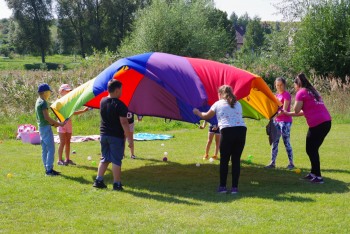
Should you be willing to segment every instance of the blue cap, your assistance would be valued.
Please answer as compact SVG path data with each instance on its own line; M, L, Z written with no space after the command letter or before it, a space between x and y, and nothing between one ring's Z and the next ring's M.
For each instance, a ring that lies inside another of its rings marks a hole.
M45 83L41 84L38 86L38 90L39 94L41 92L47 91L51 91L51 89L49 85Z

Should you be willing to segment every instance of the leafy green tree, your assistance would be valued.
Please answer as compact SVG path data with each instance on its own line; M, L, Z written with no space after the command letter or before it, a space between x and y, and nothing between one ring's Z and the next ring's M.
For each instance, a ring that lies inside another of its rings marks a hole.
M135 12L140 8L142 8L147 5L149 1L120 0L105 0L102 6L104 10L106 16L102 25L103 35L103 40L108 48L112 50L116 50L119 46L124 38L131 30L132 25L135 16Z
M21 42L21 47L25 47L32 51L40 51L42 63L45 63L45 52L49 49L51 41L50 32L49 28L53 17L52 14L52 0L6 0L9 8L13 10L13 16L18 25L18 27L15 35L16 39L14 42Z
M9 56L11 49L11 47L9 43L9 34L10 20L8 19L1 19L0 22L0 55L7 56L5 57Z
M58 35L61 41L61 43L65 52L76 48L77 43L79 46L79 50L82 57L85 58L86 54L86 45L88 28L88 24L86 14L86 5L84 4L84 0L57 0L58 27Z
M238 26L242 27L244 30L245 31L246 31L248 24L251 20L251 19L248 14L249 13L246 13L242 15L238 18L237 25Z
M120 44L122 40L129 32L134 19L136 10L145 6L151 1L147 0L66 0L57 0L58 25L59 35L63 49L63 50L67 52L79 50L83 58L87 53L91 53L93 49L100 50L107 48L110 50L116 50Z
M228 18L228 17L227 13L215 8L207 11L209 27L214 28L224 28L229 36L230 36L230 42L227 51L231 55L236 48L236 32L233 24Z
M236 13L234 12L232 12L230 16L230 20L231 22L234 27L238 25L238 17Z
M224 27L213 27L209 21L207 12L214 9L213 1L203 0L192 1L182 0L176 0L167 2L159 0L154 0L150 6L138 12L133 30L130 35L122 44L120 51L122 56L152 51L156 51L169 53L186 56L216 59L223 58L226 54L231 42L230 36L227 32Z
M254 17L253 19L248 22L247 29L244 40L244 42L243 46L241 50L241 53L249 53L260 54L262 47L264 44L265 36L264 32L264 28L262 25L259 17Z
M320 3L310 8L305 16L300 23L294 39L295 51L294 63L297 68L307 71L313 70L318 74L326 75L327 74L332 74L338 76L350 75L350 59L349 55L350 27L350 8L349 1L342 0L338 1L333 0Z

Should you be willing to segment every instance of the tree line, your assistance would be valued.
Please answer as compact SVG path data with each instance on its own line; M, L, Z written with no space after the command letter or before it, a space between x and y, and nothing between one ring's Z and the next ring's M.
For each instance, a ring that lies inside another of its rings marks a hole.
M41 54L43 64L47 53L80 54L83 58L94 50L103 51L107 49L123 56L152 51L165 52L185 56L198 57L223 61L252 71L266 78L292 74L301 71L312 73L345 77L350 74L350 4L350 0L285 0L275 5L276 9L284 15L285 22L262 22L259 17L251 17L247 14L238 17L234 12L230 15L216 8L213 0L55 0L5 0L14 14L8 23L9 27L0 30L8 34L8 38L0 37L0 50L12 50L19 54L32 53ZM245 32L243 46L237 50L236 33L237 26Z
M13 16L10 20L2 19L3 30L8 36L0 42L0 53L7 54L12 51L19 54L41 54L43 64L45 60L45 54L49 53L70 54L79 54L84 58L95 50L102 51L107 49L111 51L117 51L123 55L152 51L159 51L188 56L217 59L233 54L236 49L236 34L235 27L240 26L245 29L250 19L247 13L239 18L234 12L229 18L226 12L216 9L213 0L199 0L193 1L175 0L57 0L6 0L9 7L13 12Z
M50 0L6 0L8 7L13 11L13 18L9 30L11 35L10 40L17 53L37 53L39 50L44 64L45 60L45 55L51 48L56 53L80 53L83 58L94 48L98 50L102 50L107 47L115 50L120 43L125 34L129 31L136 12L139 8L143 8L149 4L150 0L58 0L54 1ZM52 40L52 32L49 28L54 28L57 34L56 41Z

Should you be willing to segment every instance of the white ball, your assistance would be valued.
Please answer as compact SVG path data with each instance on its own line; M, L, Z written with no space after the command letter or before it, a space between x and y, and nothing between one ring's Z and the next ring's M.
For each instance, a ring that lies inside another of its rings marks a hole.
M162 142L161 146L163 147L164 145Z
M93 159L91 158L93 157L89 156L88 155L87 160L91 161Z
M199 167L200 167L200 163L196 163L196 166Z
M167 156L168 154L168 152L164 152L164 156Z
M214 160L215 159L211 158L210 157L209 162L213 163L211 162L214 162Z

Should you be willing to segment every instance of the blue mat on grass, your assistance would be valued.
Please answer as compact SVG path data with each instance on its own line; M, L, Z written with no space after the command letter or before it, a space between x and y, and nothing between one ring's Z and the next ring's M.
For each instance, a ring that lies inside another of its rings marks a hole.
M174 137L170 135L158 134L142 133L136 133L138 134L134 134L134 140L141 141L159 140L167 140L172 138Z

